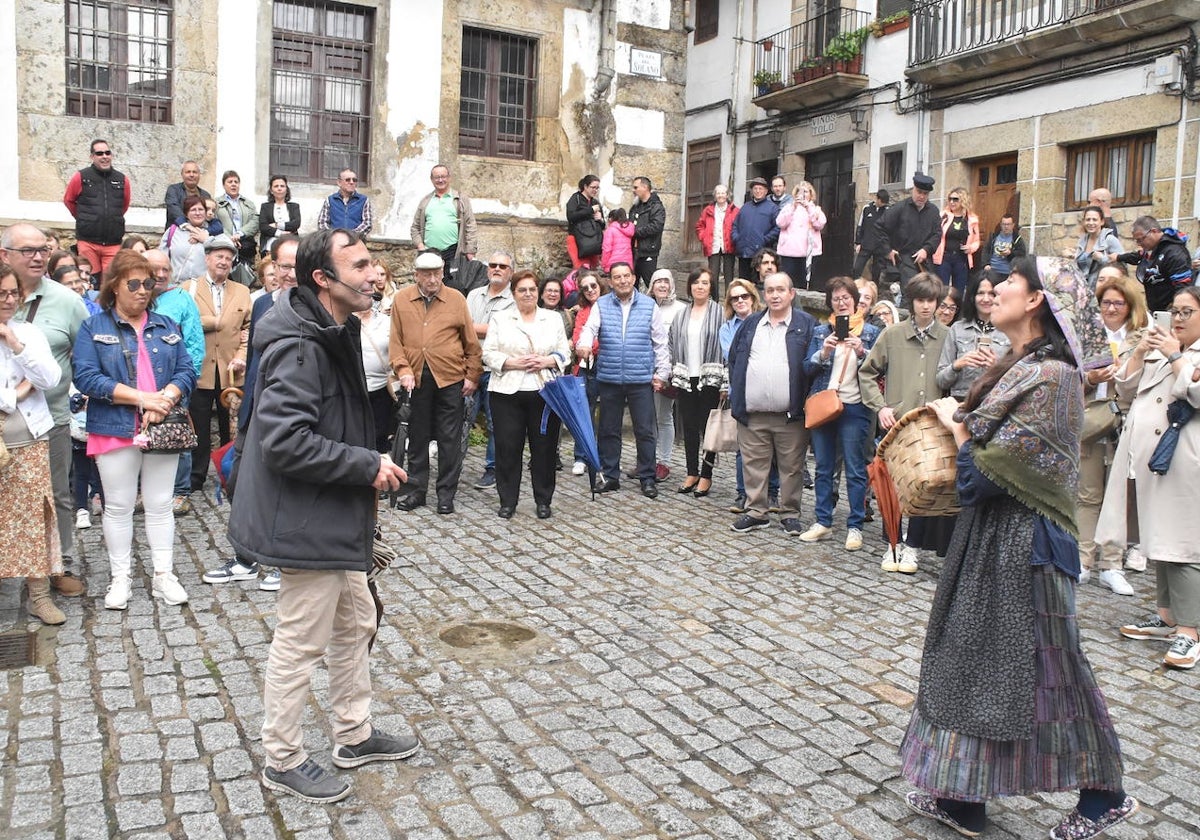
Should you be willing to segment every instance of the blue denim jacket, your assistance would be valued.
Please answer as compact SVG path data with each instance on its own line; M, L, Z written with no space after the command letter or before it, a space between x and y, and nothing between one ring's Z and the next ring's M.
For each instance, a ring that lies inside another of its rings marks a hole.
M78 390L88 396L87 432L126 438L134 437L135 406L112 404L113 394L118 383L137 389L135 368L138 350L136 331L131 325L109 310L88 318L81 326L74 348L74 381ZM180 391L185 402L195 386L196 375L178 326L173 320L150 311L142 336L151 361L157 390L173 383Z

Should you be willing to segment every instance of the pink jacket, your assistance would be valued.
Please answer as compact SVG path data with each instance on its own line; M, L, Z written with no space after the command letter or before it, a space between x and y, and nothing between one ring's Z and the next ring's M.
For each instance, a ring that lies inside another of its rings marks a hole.
M634 263L632 240L636 229L632 222L621 223L610 223L604 233L601 257L601 267L607 274L613 262L626 262L632 267Z
M975 266L975 253L979 250L981 243L978 217L972 213L967 216L968 236L962 250L967 255L968 265L972 270ZM953 219L953 215L944 211L941 217L942 223L942 238L936 251L932 256L932 260L935 265L940 265L943 259L946 242L946 233Z
M780 256L795 257L814 257L822 254L822 238L820 232L826 224L826 217L822 209L816 204L811 204L807 207L801 205L795 200L780 209L775 223L780 229L777 252Z

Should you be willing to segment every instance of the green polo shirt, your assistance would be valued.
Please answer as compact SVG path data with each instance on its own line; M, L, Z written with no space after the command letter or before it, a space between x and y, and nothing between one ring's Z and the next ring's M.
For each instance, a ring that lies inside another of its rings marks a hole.
M42 282L25 300L17 310L13 320L34 323L46 337L52 352L62 371L62 376L58 385L44 392L55 425L63 425L70 421L68 394L73 376L71 359L75 342L81 323L89 316L81 296L56 282L43 278ZM34 316L30 318L29 313L34 300L39 300Z
M453 192L448 190L442 197L432 196L425 209L426 222L424 236L424 241L427 248L444 250L459 243L459 225L457 209Z

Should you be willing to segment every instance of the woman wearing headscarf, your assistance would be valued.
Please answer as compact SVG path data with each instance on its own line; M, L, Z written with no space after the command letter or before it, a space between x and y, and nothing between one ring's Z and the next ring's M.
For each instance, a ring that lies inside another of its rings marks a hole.
M670 474L669 462L674 446L675 436L674 404L676 391L673 387L653 393L656 416L656 457L655 476L657 481L664 481ZM656 303L661 309L663 324L670 325L678 314L687 308L687 304L678 298L672 272L668 269L660 268L654 272L651 279L650 292Z
M1107 707L1081 646L1075 607L1075 583L1079 569L1075 504L1083 389L1080 370L1111 362L1092 297L1070 259L1045 262L1045 272L1031 259L1014 260L1012 275L999 285L992 321L1009 337L1013 350L977 380L961 405L951 396L930 404L959 447L957 488L963 506L936 591L925 638L918 699L900 748L903 775L919 789L905 796L910 808L971 837L986 826L985 802L996 797L1079 790L1077 806L1050 831L1051 840L1083 840L1100 835L1138 810L1138 802L1124 793L1120 746Z

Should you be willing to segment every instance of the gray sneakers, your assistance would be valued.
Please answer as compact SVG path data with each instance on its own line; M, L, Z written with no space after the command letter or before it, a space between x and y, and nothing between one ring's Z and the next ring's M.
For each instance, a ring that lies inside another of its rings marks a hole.
M336 767L344 769L354 768L375 761L401 760L411 756L418 750L419 743L414 736L392 736L372 727L371 735L364 741L355 745L337 745L333 751L332 760Z
M278 771L268 767L264 768L261 777L264 786L272 790L294 796L303 800L316 803L330 803L342 800L350 794L350 785L329 773L319 764L310 758L299 766L287 771Z

